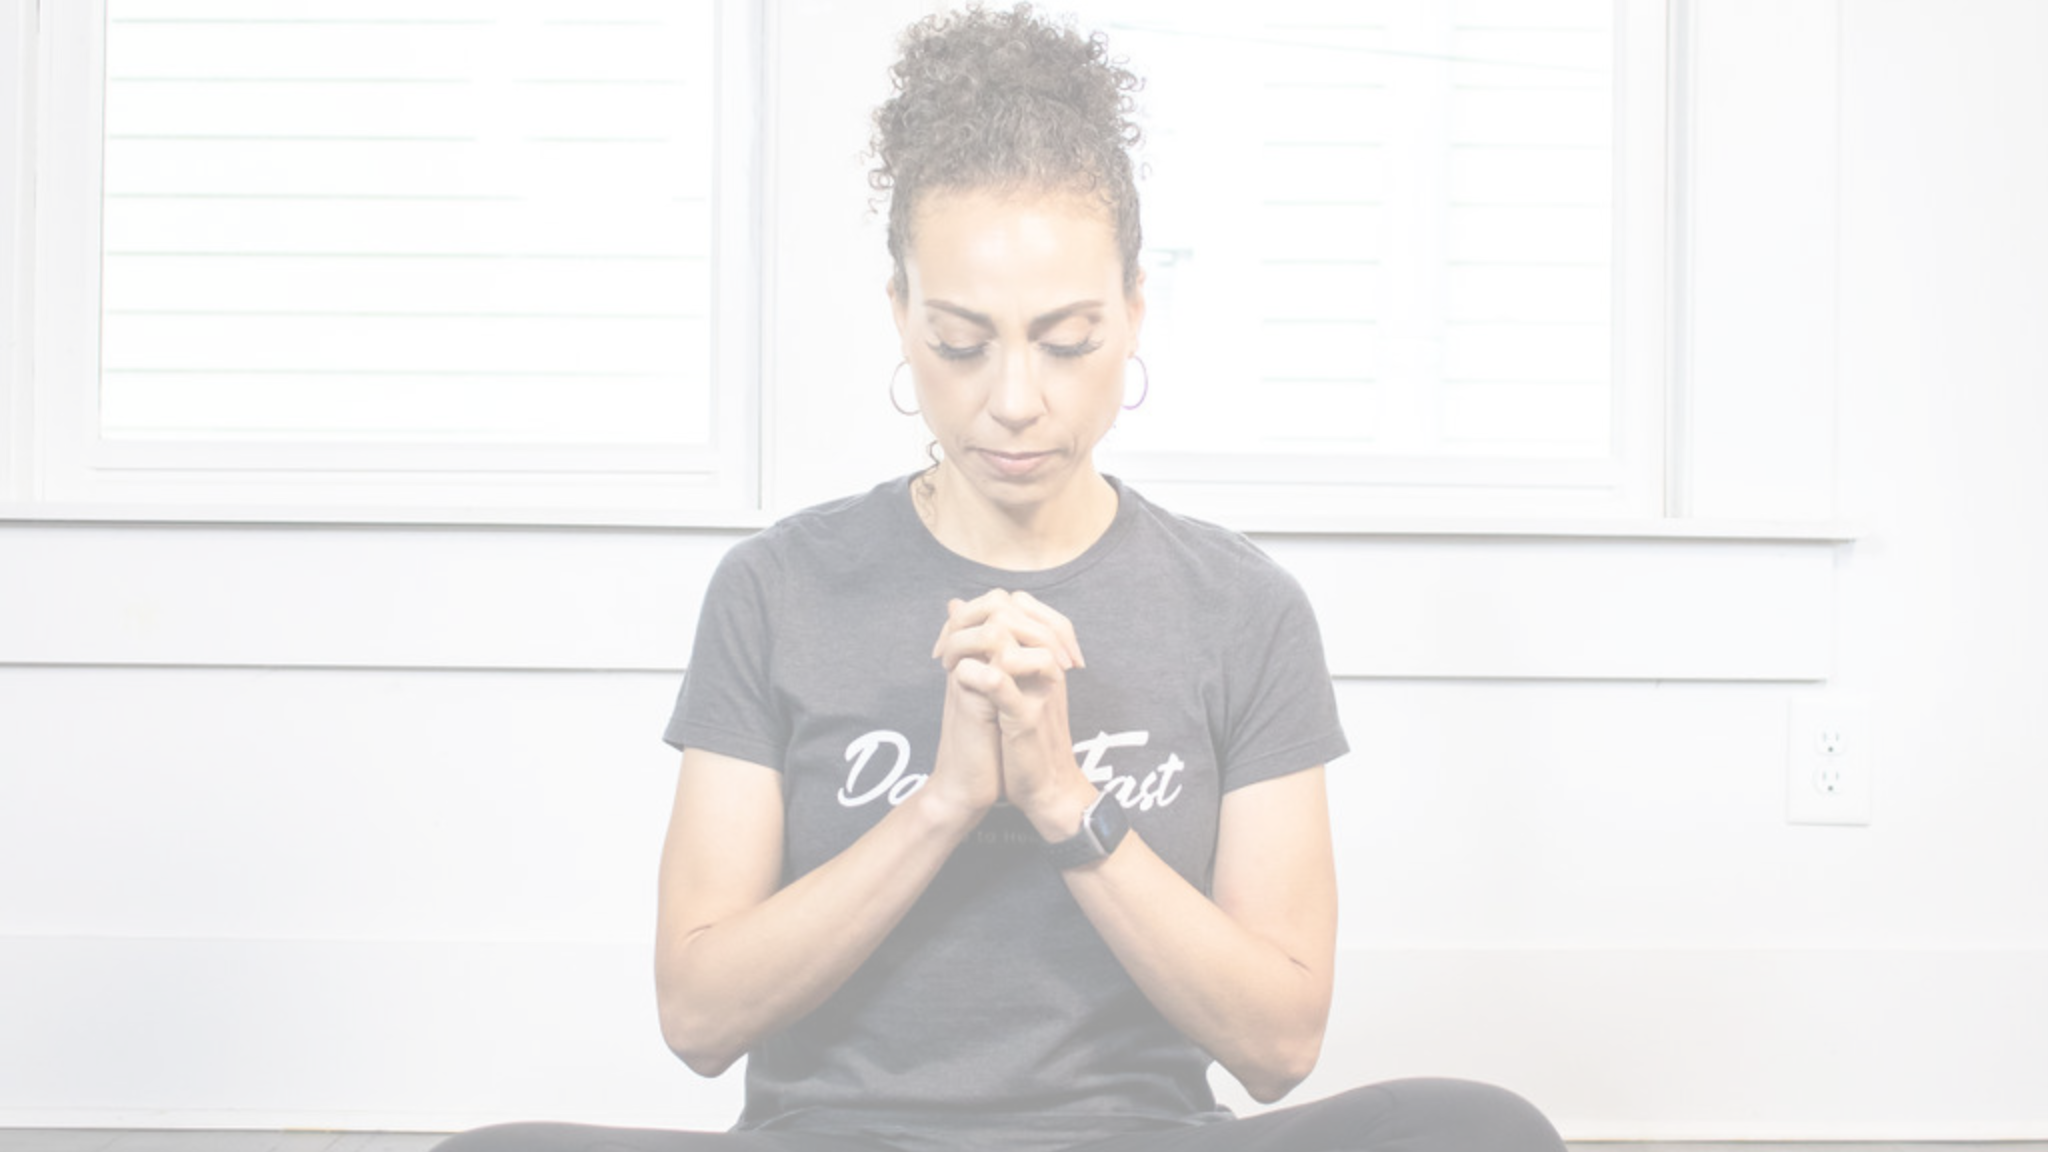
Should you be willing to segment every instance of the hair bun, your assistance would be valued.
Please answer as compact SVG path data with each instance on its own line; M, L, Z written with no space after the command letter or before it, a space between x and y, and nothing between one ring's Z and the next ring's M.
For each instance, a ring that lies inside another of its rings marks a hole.
M1141 79L1109 55L1105 36L1086 34L1038 14L1028 2L994 12L977 6L920 20L902 34L899 58L890 71L895 94L875 110L870 187L889 195L889 248L902 288L912 209L920 195L934 189L1029 188L1076 191L1101 198L1117 234L1128 287L1135 285L1141 237L1134 174L1129 152L1142 136L1132 117Z

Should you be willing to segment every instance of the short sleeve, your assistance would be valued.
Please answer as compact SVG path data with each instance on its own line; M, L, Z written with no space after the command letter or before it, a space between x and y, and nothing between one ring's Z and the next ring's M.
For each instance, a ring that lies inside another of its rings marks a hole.
M1244 611L1236 613L1226 677L1228 688L1226 729L1222 746L1222 789L1226 791L1326 764L1347 751L1317 619L1305 593L1291 575L1267 560L1265 570L1251 582Z
M678 749L693 747L780 769L788 726L773 688L772 573L757 538L737 545L719 563L708 586L700 612L691 656L664 739Z

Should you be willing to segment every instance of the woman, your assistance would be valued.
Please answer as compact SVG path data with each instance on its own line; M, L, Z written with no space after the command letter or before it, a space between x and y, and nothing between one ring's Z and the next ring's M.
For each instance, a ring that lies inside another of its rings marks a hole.
M684 756L661 872L657 978L663 1035L691 1069L713 1076L748 1055L747 1106L735 1133L686 1134L519 1124L457 1137L445 1150L891 1148L899 1150L1559 1149L1555 1132L1526 1102L1493 1088L1448 1081L1402 1081L1240 1120L1217 1107L1205 1079L1212 1057L1262 1102L1282 1098L1315 1064L1329 1011L1337 910L1322 765L1346 750L1313 616L1296 583L1238 535L1171 515L1095 469L1092 452L1122 412L1145 314L1128 95L1139 83L1088 39L1021 8L928 19L906 34L893 97L877 114L875 186L890 191L891 307L935 466L793 517L733 549L714 577L668 738Z

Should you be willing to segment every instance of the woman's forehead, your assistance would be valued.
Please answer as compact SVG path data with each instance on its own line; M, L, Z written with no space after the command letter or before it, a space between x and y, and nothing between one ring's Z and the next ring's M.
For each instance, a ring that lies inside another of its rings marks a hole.
M927 191L916 204L907 263L914 279L965 280L1026 275L1092 284L1105 274L1121 276L1121 257L1108 212L1099 199L1064 190L946 190Z

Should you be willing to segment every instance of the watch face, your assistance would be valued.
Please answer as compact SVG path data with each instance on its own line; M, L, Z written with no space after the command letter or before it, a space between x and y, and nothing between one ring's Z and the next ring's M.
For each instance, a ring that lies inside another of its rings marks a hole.
M1086 830L1105 856L1114 851L1128 830L1128 819L1120 803L1113 797L1105 793L1100 801L1090 807L1085 824Z
M1107 851L1112 833L1111 819L1107 812L1116 805L1108 801L1091 806L1084 824L1084 828L1097 845Z
M1128 831L1128 817L1114 798L1103 794L1085 811L1078 833L1066 841L1047 845L1048 856L1058 868L1065 869L1103 859L1115 850Z

